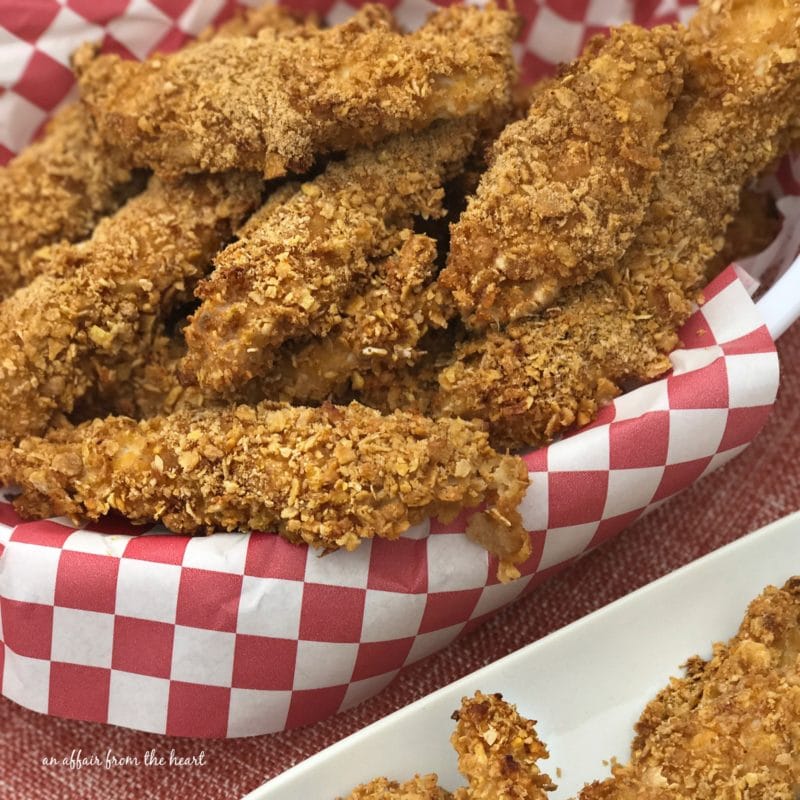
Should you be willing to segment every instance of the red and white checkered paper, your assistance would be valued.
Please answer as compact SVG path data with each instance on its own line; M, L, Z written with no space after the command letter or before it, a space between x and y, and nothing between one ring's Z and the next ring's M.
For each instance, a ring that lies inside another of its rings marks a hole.
M314 722L357 703L383 689L402 667L432 654L657 505L741 452L763 426L777 393L778 365L774 345L736 272L730 268L706 290L707 302L686 325L669 377L619 397L589 428L525 457L533 482L521 509L533 543L533 555L513 584L497 584L493 559L463 536L463 519L446 526L424 522L395 542L368 540L355 553L318 554L266 533L221 534L195 539L136 529L118 518L78 530L62 519L23 523L7 502L0 502L0 684L1 694L31 709L60 716L117 724L153 732L200 737L233 737L260 734ZM121 0L111 3L0 0L1 145L7 158L28 140L69 90L68 53L85 38L103 39L109 48L141 57L154 48L169 49L232 10L224 0ZM527 21L518 51L529 77L576 55L588 34L629 18L647 24L689 14L692 6L671 1L630 3L626 0L518 0ZM417 25L432 6L416 0L401 0L394 8L403 24ZM298 0L298 5L320 9L337 22L352 11L346 4ZM788 164L779 175L784 193L800 195L797 165Z

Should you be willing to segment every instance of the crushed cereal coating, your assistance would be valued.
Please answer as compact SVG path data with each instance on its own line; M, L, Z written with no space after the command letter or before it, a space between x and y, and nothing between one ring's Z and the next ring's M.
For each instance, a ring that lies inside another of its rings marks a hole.
M355 549L365 537L395 538L428 515L449 521L461 511L487 503L487 509L474 513L466 532L500 559L498 574L504 581L520 575L515 566L530 555L530 543L517 508L528 486L528 473L521 459L492 451L481 425L460 420L432 420L406 411L387 416L357 404L311 408L266 403L180 411L138 422L124 416L96 419L73 429L57 430L43 438L25 438L10 457L9 474L24 491L15 505L24 516L65 516L96 519L114 509L137 522L160 521L177 533L223 530L273 530L290 541L324 549Z
M548 751L537 735L534 722L523 717L518 713L516 707L506 702L500 694L486 695L477 691L473 698L464 698L460 709L452 717L458 722L450 740L458 755L458 769L468 779L468 787L456 789L453 800L546 800L547 792L556 788L548 776L539 770L537 762L548 757Z
M715 24L709 40L697 34L707 16L703 8L690 29L685 87L667 121L666 149L647 210L634 242L614 268L585 284L565 292L552 309L534 319L515 323L502 332L492 331L461 344L439 374L439 387L429 404L434 412L487 420L496 446L544 445L569 426L590 422L599 407L620 393L623 384L654 379L670 368L667 354L678 345L677 330L688 317L705 281L706 266L724 245L725 232L738 209L742 188L785 152L800 93L800 59L797 46L800 17L796 4L773 0L771 17L758 5L759 29L742 25L751 5L736 6L729 16L710 14Z
M282 343L301 336L323 336L342 320L342 303L366 282L374 269L374 260L390 255L400 243L415 216L434 217L443 215L443 184L460 169L476 142L478 129L473 119L441 122L422 133L397 136L374 150L358 149L342 161L332 162L320 176L301 185L293 195L282 189L281 203L271 202L268 213L259 213L240 232L239 239L216 257L216 269L197 291L202 303L185 331L189 349L185 365L185 380L197 383L207 391L230 395L249 381L268 372Z
M738 633L728 644L717 644L709 662L694 656L688 663L686 676L675 680L648 704L637 726L630 764L613 766L611 778L584 787L579 800L795 800L800 785L800 578L794 577L781 589L769 586L749 607Z
M390 381L397 366L414 364L422 355L418 345L430 329L445 328L449 314L448 298L432 280L435 268L436 242L425 235L409 235L396 253L383 260L365 288L343 303L342 320L325 337L308 342L282 354L260 387L269 397L299 403L316 402L343 395L352 388L362 388L366 377L387 374Z
M300 36L267 29L254 38L222 36L167 56L157 55L140 64L111 55L98 56L91 44L83 47L75 58L82 99L89 107L105 139L122 147L136 164L150 167L164 175L234 169L256 170L269 178L306 170L318 154L372 144L396 133L421 130L437 120L479 114L489 119L510 108L515 67L511 46L518 27L516 16L490 5L484 10L459 5L436 12L419 31L405 36L397 31L388 11L383 6L365 5L351 20L329 29L304 28Z
M466 211L453 229L449 259L440 281L453 292L462 316L470 327L483 328L528 316L553 301L563 286L581 282L614 265L633 240L641 222L661 160L660 153L666 119L683 85L684 50L681 30L667 27L649 30L630 25L612 31L610 38L596 37L579 60L535 93L526 118L506 127L491 150L490 165Z
M43 138L27 147L6 166L0 169L0 297L8 295L16 288L33 279L38 272L38 266L27 262L38 248L65 240L73 242L87 237L101 218L114 211L139 187L120 157L109 147L103 144L94 129L90 117L78 102L60 110L48 125Z
M422 776L417 775L412 779L401 783L381 777L358 787L349 796L345 800L452 800L452 795L438 785L438 778L434 773Z
M548 752L537 736L533 722L522 717L514 706L504 701L501 694L487 695L479 691L472 697L463 697L459 710L452 714L457 723L451 742L458 756L458 770L468 780L468 786L456 789L452 794L439 786L437 774L430 774L401 783L382 777L356 788L345 800L546 800L547 792L556 789L548 775L540 772L537 761L548 758Z
M211 177L194 176L169 185L153 177L147 189L97 226L91 238L82 243L52 247L47 270L2 303L0 330L0 438L15 439L25 435L42 433L62 415L71 413L77 401L96 386L114 380L114 374L149 350L159 320L190 295L192 288L206 270L212 256L260 199L262 181L255 176L230 175Z

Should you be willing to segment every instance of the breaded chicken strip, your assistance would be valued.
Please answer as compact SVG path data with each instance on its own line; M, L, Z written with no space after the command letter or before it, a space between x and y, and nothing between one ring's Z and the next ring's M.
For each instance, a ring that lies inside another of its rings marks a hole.
M645 380L657 377L671 367L666 354L678 344L678 338L652 318L621 302L619 290L604 280L598 279L566 292L560 305L531 320L510 324L504 332L490 331L483 337L466 340L456 348L453 358L438 371L438 383L430 395L423 384L413 403L436 415L484 418L490 423L493 442L499 447L517 448L549 442L564 429L589 423L600 408L620 393L620 383L632 376Z
M458 724L450 740L458 756L458 770L468 779L468 787L458 789L452 794L438 786L438 777L434 774L419 776L403 784L382 777L356 788L345 800L451 800L546 800L548 792L556 788L547 775L540 772L537 762L548 757L547 750L536 734L535 723L522 717L514 706L504 701L501 694L486 695L477 691L473 697L463 697L460 709L452 715Z
M432 398L420 398L414 405L429 404L432 413L488 420L495 445L514 447L543 444L572 424L588 422L602 404L620 392L622 384L652 379L670 368L666 355L678 344L677 329L687 318L705 280L705 267L723 245L725 230L736 213L742 188L786 151L788 132L800 90L800 59L796 43L800 40L800 5L779 0L766 4L737 3L725 26L719 26L708 41L691 29L697 43L690 47L685 89L668 121L664 164L655 181L651 202L634 243L615 269L565 293L558 305L536 319L513 324L503 333L492 332L463 343L440 373L439 387ZM757 10L760 28L748 10ZM763 15L766 5L771 5L772 16Z
M500 558L499 576L504 580L520 575L515 566L530 555L530 543L517 508L528 486L527 468L520 459L494 452L481 425L457 420L433 420L403 411L387 417L358 404L305 408L266 403L181 411L138 423L126 417L107 417L67 431L56 430L47 438L26 438L12 454L7 472L24 491L15 506L25 515L43 517L55 515L96 519L114 509L137 522L160 521L178 533L242 529L273 530L290 541L327 549L355 549L364 538L394 538L429 515L448 521L463 509L487 503L488 509L475 513L467 527L468 534Z
M281 36L267 30L255 38L225 38L204 43L170 56L157 56L139 64L110 55L97 57L94 47L84 47L75 59L82 97L92 111L104 138L125 149L134 164L148 166L167 176L193 171L222 171L233 168L258 171L268 178L306 170L319 154L372 144L399 132L424 129L437 119L479 114L489 119L509 109L515 69L511 46L518 26L515 15L494 8L452 7L437 12L416 34L400 35L384 7L367 5L344 25L296 36Z
M583 788L580 800L737 800L795 800L800 790L800 582L800 578L793 578L780 590L770 586L750 606L737 636L726 645L716 645L712 661L692 660L688 677L674 681L647 707L639 723L630 764L613 768L613 777Z
M452 290L464 321L474 329L526 317L553 301L562 286L581 282L614 265L632 242L643 217L658 168L665 121L683 85L683 32L666 26L649 31L629 24L611 32L610 38L594 38L581 58L535 93L526 118L507 127L492 148L489 167L467 209L453 229L449 261L440 279L443 286Z
M216 257L216 270L198 289L202 303L185 332L189 348L185 371L187 379L215 392L229 394L270 369L279 347L286 341L303 336L323 336L342 319L342 303L364 284L374 270L374 260L387 256L400 244L402 231L411 227L415 216L430 217L442 216L443 183L459 170L475 144L478 132L473 120L440 122L422 133L397 136L375 150L359 149L340 162L332 162L320 176L306 183L283 203L272 203L243 229L238 240Z
M454 800L546 800L547 792L556 788L547 774L541 773L536 762L548 758L548 751L536 734L535 723L521 716L515 707L504 701L501 694L485 695L478 691L473 698L463 698L460 710L453 715L458 724L450 740L458 755L458 769L468 779L469 787L457 789L454 795Z
M210 26L203 30L190 45L191 46L216 39L238 37L255 37L262 31L268 29L276 32L295 35L303 28L317 28L319 19L314 13L306 14L269 3L259 7L236 9L232 17L217 27Z
M80 104L72 104L59 111L49 124L43 138L29 146L0 171L0 297L5 296L36 275L35 267L25 265L30 256L39 248L62 240L77 241L89 235L99 219L115 210L137 187L130 172L110 148L102 144L94 129L91 119Z
M29 258L39 248L62 241L76 242L88 237L100 219L113 212L142 187L143 180L133 178L120 153L102 142L85 107L75 102L56 113L42 139L32 144L0 171L0 297L6 296L47 268L48 258ZM210 29L201 34L201 40L227 36L254 36L265 27L284 34L315 23L276 6L241 11L218 30Z
M398 251L380 263L366 288L343 303L343 320L325 336L284 352L277 360L275 366L259 384L259 389L269 397L292 402L317 402L342 395L351 385L357 389L363 386L365 377L392 373L397 366L414 364L422 354L417 346L430 329L446 327L449 312L444 295L432 280L437 243L425 235L409 235Z
M25 435L42 433L60 413L70 413L79 399L98 384L108 380L150 348L156 323L187 297L215 253L260 198L262 183L257 177L232 175L209 178L198 176L167 185L153 177L147 189L97 226L91 238L85 242L53 248L48 270L3 302L0 311L0 438L14 439Z
M452 800L452 795L438 785L438 777L434 774L421 776L417 775L411 780L401 783L383 778L379 778L358 787L349 796L345 800Z
M186 407L195 408L213 404L213 399L206 396L195 386L184 386L179 379L180 367L186 352L185 340L181 331L171 331L162 323L156 323L151 334L152 343L132 355L131 360L120 361L113 369L98 373L96 385L77 401L69 418L71 422L76 423L110 415L127 416L136 419L143 419L172 412Z

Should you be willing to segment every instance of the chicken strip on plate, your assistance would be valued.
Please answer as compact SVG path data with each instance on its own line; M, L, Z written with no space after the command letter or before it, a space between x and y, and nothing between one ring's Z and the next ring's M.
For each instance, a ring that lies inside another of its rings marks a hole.
M712 660L691 659L686 678L676 679L648 705L639 721L630 764L613 766L613 777L584 787L579 800L735 800L795 800L800 790L800 578L792 578L781 590L770 586L750 606L737 636L726 645L716 645Z
M468 782L468 786L457 789L452 794L440 787L436 774L418 776L403 784L380 777L356 788L345 800L546 800L548 792L556 788L548 776L540 771L537 762L548 757L548 752L536 734L535 723L521 716L515 707L503 700L500 694L487 695L477 691L473 697L463 697L460 709L452 714L457 723L451 742L458 755L458 769Z

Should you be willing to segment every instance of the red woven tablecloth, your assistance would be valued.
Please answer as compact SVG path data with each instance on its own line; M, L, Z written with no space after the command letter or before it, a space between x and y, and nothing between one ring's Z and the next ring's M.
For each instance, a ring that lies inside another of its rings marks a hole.
M46 717L23 709L0 697L0 797L22 800L113 798L119 800L171 797L210 800L238 798L273 776L328 745L400 707L592 611L682 565L800 507L800 327L798 323L778 342L783 375L777 406L763 433L742 456L649 516L444 652L406 670L383 694L361 706L318 725L278 735L223 741L206 741L166 738L100 725ZM177 757L202 757L202 766L104 766L108 750L117 758L143 758L151 749L168 763L172 749ZM44 766L43 759L61 760L80 750L80 758L102 762L77 769L64 765Z

